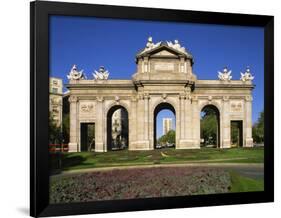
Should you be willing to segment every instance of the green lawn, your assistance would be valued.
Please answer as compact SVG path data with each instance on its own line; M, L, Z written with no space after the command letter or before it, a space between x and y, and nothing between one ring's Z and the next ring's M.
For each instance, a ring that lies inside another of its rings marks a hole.
M239 175L237 172L232 171L230 172L231 180L231 187L230 191L233 192L244 192L259 191L263 191L264 189L264 181L250 178Z
M263 163L264 159L264 148L235 148L227 149L205 148L201 149L184 150L168 149L163 149L147 151L130 151L126 150L118 151L111 151L103 153L90 152L70 153L64 153L62 156L62 170L70 170L79 169L94 168L116 166L125 166L142 165L178 163ZM54 157L52 157L52 168L54 168L56 161Z

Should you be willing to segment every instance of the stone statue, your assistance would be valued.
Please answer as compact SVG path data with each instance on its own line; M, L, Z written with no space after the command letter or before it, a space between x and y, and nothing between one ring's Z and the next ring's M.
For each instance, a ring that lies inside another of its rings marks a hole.
M105 70L104 66L101 66L97 72L96 69L94 73L93 74L94 78L97 80L107 80L109 76L109 72L106 70Z
M78 72L77 67L76 65L72 65L74 66L72 67L70 73L69 71L69 75L67 75L67 78L70 80L80 80L85 79L85 75L83 74L83 70L79 71Z
M167 41L167 45L172 48L183 53L187 54L185 47L183 47L180 45L178 40L174 40L174 45L171 41Z
M153 37L149 36L147 41L146 46L144 50L141 52L143 53L147 51L151 50L159 46L160 46L161 42L161 41L155 44L153 43L152 38Z
M181 46L178 40L174 40L174 43L170 41L166 41L167 45L172 48L185 54L187 54L186 48ZM143 53L153 49L161 45L162 42L161 41L156 43L153 43L152 38L153 37L149 36L147 41L146 46L142 52L140 53Z
M251 75L253 74L251 74L249 66L245 69L247 70L243 73L242 72L240 73L241 75L240 81L241 79L243 82L248 81L252 81L254 78L255 77Z
M228 70L226 66L223 70L223 72L218 71L218 76L219 80L224 81L230 81L232 78L231 74L231 70Z
M154 44L153 43L152 38L153 37L149 36L147 41L146 48L148 48L148 49L152 48Z

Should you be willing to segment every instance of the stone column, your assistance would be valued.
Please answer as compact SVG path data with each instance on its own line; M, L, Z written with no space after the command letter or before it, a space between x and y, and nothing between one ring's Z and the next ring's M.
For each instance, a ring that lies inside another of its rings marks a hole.
M137 140L137 99L134 95L131 99L131 113L129 123L129 145L128 149L130 150L134 150L135 148L135 144Z
M193 130L193 144L191 148L200 148L200 112L198 106L198 100L197 96L194 96L192 99L192 124L190 128L194 129Z
M143 68L142 72L144 73L148 73L149 71L149 64L148 57L144 57L143 64Z
M96 139L95 146L95 151L98 152L103 152L107 151L107 148L104 141L104 131L105 122L107 122L106 117L104 117L104 101L103 97L97 97L96 112L96 116L95 135L95 141Z
M191 95L184 95L180 96L180 115L179 124L180 138L180 142L178 146L177 144L177 148L181 149L185 149L196 148L199 146L194 146L193 137L192 133L193 127L191 123L191 118L192 116L190 96Z
M144 141L144 115L145 117L144 112L144 101L142 93L141 95L140 93L138 97L137 108L137 117L138 115L136 122L137 120L137 138L138 142L143 141Z
M192 76L192 67L191 62L192 61L188 60L186 62L185 60L186 66L186 71L188 75Z
M191 118L192 118L191 97L189 94L186 98L185 105L185 135L188 140L192 141L192 133Z
M179 67L179 73L186 73L186 63L184 58L182 57L180 58Z
M221 117L222 115L222 143L220 143L222 149L223 148L229 148L231 147L230 140L230 124L231 126L229 115L229 98L228 96L224 96L223 99L223 107Z
M144 139L145 141L149 141L149 127L150 129L149 124L149 96L150 95L146 94L144 96Z
M174 108L176 112L175 120L176 124L176 131L175 140L176 148L180 148L181 146L181 140L180 142L181 136L181 108L180 109L181 103L180 97L179 95L176 99L175 97L176 102L175 100L176 105L174 106L177 108Z
M134 143L134 150L150 150L148 136L149 131L148 126L149 122L148 117L149 110L148 112L149 104L148 97L145 101L145 98L143 94L139 94L138 96L138 100L136 102L136 115L137 113L136 122L136 127L135 125L136 131L136 140ZM147 108L147 111L145 111L145 108Z
M186 129L185 124L185 106L184 108L185 100L185 95L180 95L179 98L180 104L180 108L179 106L180 110L179 109L180 113L180 120L179 124L180 126L179 125L180 131L180 139L184 139L185 137L185 127Z
M70 137L69 148L69 152L77 152L80 150L78 146L78 139L77 135L78 131L78 104L77 102L78 100L76 96L71 96L69 97L70 107Z
M246 136L246 138L245 142L243 146L246 147L253 147L252 129L252 96L246 96L245 101L245 119L244 119L246 123L245 124L246 129L242 131L244 132L245 130L245 134L243 133L243 136Z

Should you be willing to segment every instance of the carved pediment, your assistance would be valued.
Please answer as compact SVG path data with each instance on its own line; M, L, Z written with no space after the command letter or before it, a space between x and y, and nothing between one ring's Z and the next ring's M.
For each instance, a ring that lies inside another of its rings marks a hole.
M161 51L160 51L156 53L151 55L151 57L159 57L163 56L168 57L166 56L173 57L177 57L177 55L174 55L176 54L169 52L171 51L163 50Z
M171 57L185 56L189 56L187 57L192 58L192 56L186 53L184 53L181 51L175 49L169 46L165 43L161 43L160 45L147 51L145 51L138 55L137 57L144 56L148 56L152 57L154 56L158 57L161 56L165 56L167 55Z

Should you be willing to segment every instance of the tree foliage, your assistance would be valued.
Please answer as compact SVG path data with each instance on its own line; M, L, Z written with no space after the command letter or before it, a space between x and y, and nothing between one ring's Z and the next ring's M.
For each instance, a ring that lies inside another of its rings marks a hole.
M205 108L201 115L200 126L201 124L201 139L204 139L204 145L206 145L213 144L213 145L217 144L217 139L218 125L217 114L215 110L207 107L208 108Z
M239 123L235 122L231 122L231 142L232 146L242 146L240 145L239 144Z
M254 142L259 143L265 142L264 141L264 112L263 110L260 114L260 115L257 122L253 125L253 138Z
M158 140L158 144L164 144L168 143L171 144L175 144L175 131L173 130L168 131L165 135L161 136Z
M61 129L58 125L57 127L56 121L55 123L54 117L52 113L49 113L49 129L48 127L49 133L49 142L50 144L54 144L61 143L62 138Z
M63 114L62 129L62 131L63 143L67 143L69 142L70 126L69 113L65 114Z

